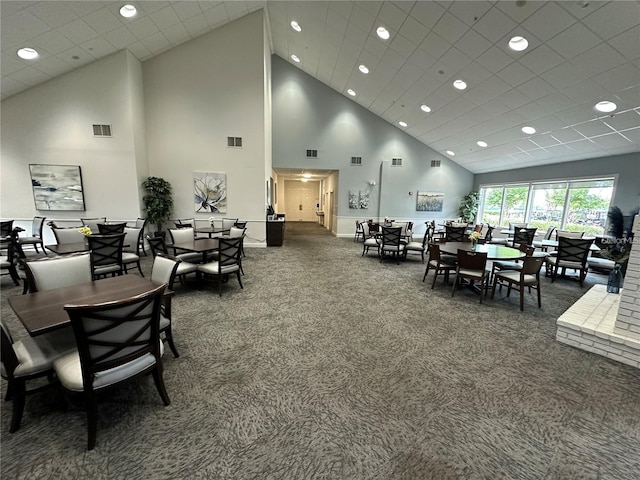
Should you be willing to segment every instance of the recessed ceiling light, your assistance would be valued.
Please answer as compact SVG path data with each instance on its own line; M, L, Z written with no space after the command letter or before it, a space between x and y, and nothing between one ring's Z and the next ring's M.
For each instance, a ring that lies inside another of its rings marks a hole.
M356 96L356 92L354 90L350 89L348 89L347 92L350 96Z
M477 145L484 148L488 146L488 144L486 142L482 141L477 141Z
M409 126L408 125L407 123L403 121L400 121L398 122L400 126L405 127Z
M523 51L527 49L528 45L528 41L524 37L520 36L515 36L510 39L509 43L509 47L513 50L518 51Z
M467 83L462 80L458 79L453 82L453 85L456 89L463 90L467 88Z
M422 111L427 113L431 112L431 108L429 107L425 104L422 104L420 108Z
M388 30L385 27L381 26L377 28L376 32L377 34L381 39L386 40L390 38L390 34Z
M300 62L300 58L297 55L293 54L292 54L290 58L295 62L298 63Z
M312 176L312 175L308 173L304 173L306 174L303 174L303 177L308 179L309 178L313 177Z
M530 126L525 126L521 129L524 133L528 134L532 134L536 133L536 129Z
M363 64L359 66L359 70L364 74L368 74L369 73L369 69Z
M307 178L303 178L302 177L301 182L305 182L305 183L309 181Z
M294 20L290 22L290 24L293 29L298 32L302 32L300 31L302 30L299 24Z
M455 152L451 151L452 150L447 150L446 153L451 156L455 156Z
M617 106L616 104L610 101L600 101L602 102L599 102L595 105L595 109L601 112L608 113L613 111L616 110Z
M40 54L34 48L26 47L18 50L17 53L18 56L23 59L30 60L37 58Z
M130 18L136 15L137 14L137 10L135 6L128 4L121 7L120 11L120 15L126 18Z

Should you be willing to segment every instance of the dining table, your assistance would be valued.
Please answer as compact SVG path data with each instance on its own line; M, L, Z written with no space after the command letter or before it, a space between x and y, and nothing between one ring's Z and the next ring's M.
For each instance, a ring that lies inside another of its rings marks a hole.
M228 235L230 230L222 228L214 227L200 227L202 228L197 228L193 231L197 234L207 234L209 238L213 238L224 235Z
M201 263L206 263L208 254L219 249L219 243L217 238L208 238L202 237L200 238L195 238L191 240L183 242L174 243L171 247L176 251L199 253L202 255L202 259Z
M49 290L13 296L8 299L9 304L30 335L35 336L50 332L70 325L70 320L64 306L68 304L93 304L121 300L145 293L155 287L148 279L135 275L122 275ZM169 295L173 293L167 290L164 295Z
M457 255L458 249L469 251L474 251L482 253L487 253L487 260L514 260L524 258L527 254L518 249L496 244L476 244L475 246L470 242L440 242L438 244L441 252L453 255Z
M51 244L45 245L45 248L58 255L72 254L74 253L89 252L89 246L87 242L71 242L73 243ZM129 247L129 244L124 244L123 248Z

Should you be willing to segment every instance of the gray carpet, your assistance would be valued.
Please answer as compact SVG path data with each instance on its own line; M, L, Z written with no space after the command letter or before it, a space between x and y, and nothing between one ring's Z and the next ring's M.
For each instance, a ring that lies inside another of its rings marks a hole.
M285 234L284 247L247 250L243 291L232 277L219 298L214 284L200 290L177 285L174 300L174 335L181 357L165 352L165 380L172 404L164 407L150 377L101 395L96 449L87 453L85 413L77 406L62 410L62 400L54 391L29 397L20 431L9 434L10 402L1 402L2 478L49 479L374 479L640 479L640 370L555 342L555 319L594 283L606 277L589 273L584 290L575 280L543 281L543 309L536 308L534 296L527 297L523 314L518 310L517 294L507 299L504 293L480 306L476 294L462 289L452 300L449 287L438 281L435 291L422 281L424 267L418 256L398 265L361 256L362 244L321 234L318 224L306 224L307 234ZM2 314L17 336L25 335L5 299L21 291L2 278ZM150 271L150 259L144 260L144 271Z

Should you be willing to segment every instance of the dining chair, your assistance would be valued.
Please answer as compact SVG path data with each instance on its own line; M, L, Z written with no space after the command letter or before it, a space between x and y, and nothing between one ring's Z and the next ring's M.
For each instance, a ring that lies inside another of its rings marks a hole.
M53 233L55 238L58 245L74 243L83 243L85 236L79 231L79 227L51 227Z
M62 256L48 257L32 260L21 260L27 279L29 291L31 293L69 286L92 281L93 277L92 275L91 256L89 252L83 252Z
M524 244L529 245L533 245L533 243L537 229L536 227L516 228L514 232L513 239L509 242L509 246Z
M95 234L89 235L88 238L91 262L93 278L96 279L111 274L111 276L122 275L124 271L122 260L124 239L126 234L122 233L120 234L105 235Z
M195 237L195 231L193 227L183 227L185 228L169 229L169 232L173 245L185 242L193 242ZM202 254L192 252L188 253L178 253L179 249L173 248L174 256L183 260L200 263L202 259Z
M585 232L581 231L577 231L559 230L555 229L556 235L556 239L558 242L560 237L579 239L579 238L583 238Z
M438 242L428 243L429 257L423 278L423 282L424 282L430 270L434 270L434 276L431 289L434 289L438 274L444 274L445 283L449 283L449 275L451 271L455 271L456 267L456 260L451 256L441 256L440 247Z
M493 260L491 268L491 277L493 278L495 274L502 271L511 270L515 270L520 271L523 264L518 260ZM516 244L511 248L516 248L525 254L527 257L532 256L536 248L525 243L520 244Z
M487 291L489 277L489 273L486 269L487 257L487 253L458 249L457 256L457 262L451 297L453 297L456 291L463 283L465 279L469 281L472 286L479 288L480 303L482 303L483 294L486 295Z
M218 253L218 259L207 263L198 265L197 267L198 271L206 276L212 276L217 278L218 282L218 286L219 296L222 296L222 283L228 279L229 274L234 273L236 274L241 289L243 289L243 285L241 281L240 270L240 252L241 238L236 238L220 237L218 240L219 244Z
M362 256L368 253L370 248L375 248L377 257L379 255L379 251L380 243L373 232L370 231L370 223L362 223L363 231L363 239L364 237L363 245L363 249Z
M402 227L386 227L382 226L382 236L379 251L381 263L387 255L391 255L397 262L398 265L402 257L404 260L405 252L405 245L401 240Z
M560 236L558 240L558 249L555 255L549 255L546 259L546 263L547 275L551 275L553 284L558 274L558 270L561 269L561 276L565 276L567 268L576 270L579 274L578 276L581 288L588 271L588 257L593 239L573 238Z
M92 218L80 218L82 225L89 227L92 233L99 233L99 229L98 224L101 223L103 224L106 223L106 217L96 217Z
M126 226L126 222L121 222L117 223L98 223L97 225L99 234L114 234L123 233Z
M196 226L194 218L187 218L183 219L177 219L175 223L176 228L180 229L183 228L191 228L195 229Z
M182 285L185 285L185 279L187 274L197 272L197 265L193 263L184 260L179 257L170 257L163 237L152 237L147 234L147 241L150 247L152 255L154 258L159 254L163 254L170 258L176 258L180 260L176 274L177 278L179 278ZM169 283L168 288L172 290L174 287L173 283Z
M425 232L425 233L421 242L411 241L405 245L405 256L411 253L414 254L420 254L421 256L422 263L424 263L424 256L427 246L429 238L429 228Z
M120 300L90 305L68 305L64 307L70 318L77 344L77 351L61 357L53 362L55 372L64 390L70 394L82 394L87 406L88 450L95 448L97 429L97 407L98 393L145 374L152 373L156 387L165 405L169 405L170 401L163 380L163 371L162 356L164 348L159 336L161 306L166 284L162 284L141 295Z
M231 238L241 238L240 253L240 262L239 264L241 273L244 275L244 272L242 264L242 257L244 257L244 240L246 236L246 228L240 228L235 226L230 228L229 235L227 235Z
M125 227L122 232L126 234L127 246L123 246L123 252L122 257L123 267L125 274L128 273L128 269L133 265L138 269L140 275L144 277L140 262L141 261L140 254L140 245L145 243L142 241L143 228Z
M14 220L9 220L5 221L0 221L0 237L4 238L9 236L13 228L13 226Z
M32 223L31 236L20 237L19 241L22 246L33 246L36 252L39 253L38 246L39 244L45 254L47 254L43 244L43 228L46 217L39 216L35 216Z
M4 274L8 274L16 286L20 286L20 281L24 279L23 294L27 292L28 288L28 282L23 270L20 270L19 266L19 262L26 257L21 245L18 240L19 233L24 230L20 227L14 227L9 234L6 245L6 257L1 260L0 265L0 270L7 270Z
M364 242L363 226L361 225L364 223L358 220L355 220L356 230L355 228L354 238L354 242L358 241L362 236Z
M547 229L545 234L542 240L534 240L533 242L533 246L537 248L540 248L541 250L546 252L548 248L547 246L543 245L543 240L551 240L552 235L556 228L557 227L551 226L550 225Z
M75 339L67 329L39 335L35 337L27 336L15 342L6 324L0 318L1 342L1 348L0 352L2 364L1 376L7 380L7 389L5 400L12 400L12 417L9 431L12 433L19 430L24 409L26 396L35 393L40 392L54 384L53 369L53 364L55 360L74 351L76 347ZM31 380L39 379L47 376L48 382L43 385L39 382L39 386L27 390L27 383Z
M151 276L150 280L153 285L157 286L165 284L170 290L174 282L181 260L159 253L154 259L152 266ZM172 295L164 295L161 310L159 332L164 334L172 352L177 359L179 354L173 340L172 329L172 325L173 321L171 307Z
M467 229L467 226L457 226L445 225L445 238L447 242L459 242L468 241L468 237L464 234Z
M537 290L538 308L541 308L540 271L544 261L543 257L527 256L523 261L520 270L511 270L498 272L493 276L493 280L491 298L494 298L497 284L508 286L507 297L509 297L511 290L515 289L519 291L520 310L524 311L524 292L525 288Z
M233 219L234 218L223 218L222 221L222 229L226 231L230 230L235 224L238 220L237 218Z

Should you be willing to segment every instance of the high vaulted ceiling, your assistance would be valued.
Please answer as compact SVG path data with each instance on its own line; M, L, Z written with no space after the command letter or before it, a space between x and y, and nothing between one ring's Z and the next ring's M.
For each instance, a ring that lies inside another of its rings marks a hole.
M640 1L384 1L225 1L130 1L139 10L136 16L127 20L118 14L125 1L1 1L1 91L2 99L127 47L141 62L260 8L265 8L274 53L474 173L486 172L640 151ZM521 35L529 41L528 49L519 53L508 48L508 40ZM15 52L22 47L37 48L40 58L29 61L18 58ZM617 109L608 115L596 111L593 106L604 99L617 103ZM375 34L380 25L391 32L386 42ZM462 78L469 87L463 91L454 89L452 81ZM534 135L521 132L523 125L536 128ZM289 22L296 20L303 30L295 32ZM367 76L358 70L361 63L370 68ZM428 114L419 109L422 104L431 107ZM291 60L292 53L300 58L300 64ZM475 142L484 141L489 146L482 148ZM355 91L355 97L348 95L347 89Z

